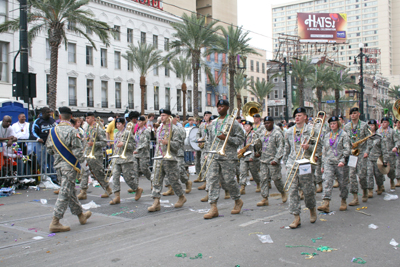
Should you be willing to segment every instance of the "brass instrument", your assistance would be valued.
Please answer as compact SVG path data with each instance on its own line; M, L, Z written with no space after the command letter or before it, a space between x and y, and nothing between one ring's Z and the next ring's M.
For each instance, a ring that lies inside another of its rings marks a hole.
M242 109L242 113L246 121L250 121L250 122L254 123L253 115L257 114L262 112L262 107L260 103L252 101L250 101L245 104Z
M370 135L352 144L352 149L351 151L352 155L357 156L360 154L360 150L358 149L358 145L359 146L366 141L371 137L374 135L369 129L368 130L370 133Z
M399 99L394 102L396 103L394 103L392 108L394 117L398 120L400 120L400 99Z
M239 150L238 155L238 159L242 158L244 155L244 154L251 145L252 145L253 141L251 142L241 149Z
M203 136L198 142L198 146L201 150L202 149L205 147L205 136Z
M170 124L168 136L168 141L166 154L163 156L161 150L161 156L155 157L152 159L157 160L168 159L172 158L172 156L170 150L170 144L172 136L172 127L173 123L172 122L173 118L171 115L168 119L170 122ZM159 167L159 174L156 181L153 182L154 185L159 185L160 181L162 166L163 161L161 161ZM159 147L161 144L162 143L159 143ZM159 142L161 142L160 140Z
M93 143L91 151L89 154L90 155L85 155L86 158L95 159L97 158L94 155L95 146L98 133L100 124L101 124L100 121L100 117L97 117L96 120L96 131L93 141Z
M318 121L321 121L321 127L320 128L317 139L316 140L314 147L314 149L310 158L310 163L314 165L317 165L317 161L316 163L315 158L317 146L319 142L323 128L325 121L326 117L326 113L323 111L319 111L318 114L321 113L325 114L324 115L322 119L322 122L321 119L322 118L316 118L314 121L315 124ZM311 137L310 140L312 137L311 135Z

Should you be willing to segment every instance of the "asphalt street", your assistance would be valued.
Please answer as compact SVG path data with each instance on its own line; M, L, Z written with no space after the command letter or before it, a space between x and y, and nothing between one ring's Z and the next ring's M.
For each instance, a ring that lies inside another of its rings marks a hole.
M128 186L122 182L121 204L113 206L108 205L109 199L100 199L101 189L90 186L87 200L82 201L82 205L92 201L102 206L91 210L93 214L86 225L80 225L76 216L67 211L61 223L71 227L71 231L49 236L48 227L51 221L53 208L57 197L52 190L20 190L13 196L0 198L0 266L217 266L341 266L357 266L359 263L352 263L352 258L361 258L366 262L363 266L399 266L400 248L396 249L389 244L392 238L400 243L399 200L385 201L383 194L368 200L357 207L349 207L347 211L339 211L340 201L338 188L334 189L331 210L335 212L330 215L319 214L316 224L309 223L309 211L303 207L301 216L302 222L301 228L293 230L287 228L294 218L288 211L288 202L282 205L280 195L272 184L270 206L257 208L256 203L261 200L260 193L255 193L255 183L251 182L242 198L244 202L243 210L238 216L229 214L235 202L231 199L225 200L223 190L218 205L220 217L210 220L204 220L202 210L209 208L209 204L200 202L206 191L197 190L198 182L187 197L187 201L183 208L177 209L170 205L177 201L177 196L162 197L163 205L161 212L151 213L147 212L147 207L153 203L150 197L150 184L143 176L140 180L140 186L144 188L143 197L138 201L134 201L134 194L127 193ZM261 243L257 235L270 235L274 243ZM400 187L391 193L388 179L384 186L389 194L400 194ZM316 249L322 246L331 248L332 252L321 252ZM301 253L314 253L318 253L311 260ZM378 225L378 229L368 229L370 224ZM321 194L317 194L317 204L321 204ZM185 253L187 257L175 257L180 253ZM42 204L39 199L46 199L48 204ZM355 208L367 207L359 211ZM200 252L202 257L196 258ZM191 180L197 178L191 175Z

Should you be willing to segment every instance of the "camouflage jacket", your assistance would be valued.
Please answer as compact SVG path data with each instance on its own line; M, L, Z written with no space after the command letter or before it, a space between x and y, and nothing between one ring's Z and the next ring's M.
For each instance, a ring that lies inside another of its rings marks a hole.
M208 139L208 131L207 126L209 125L205 122L202 122L199 127L198 131L196 135L196 140L198 140L204 138L205 142L206 141L205 145L201 151L205 150L207 145Z
M368 160L376 162L379 157L382 156L383 158L383 162L389 162L389 155L387 147L386 148L387 143L385 142L384 141L382 136L378 134L377 134L367 140L367 148L365 152L366 153L368 154Z
M305 124L303 129L297 129L296 125L291 127L286 131L284 139L285 143L284 154L283 160L286 166L292 166L301 148L301 144L302 144L309 139L312 129L312 125ZM313 149L313 145L310 145L306 152L307 154L311 154ZM296 159L300 159L300 157L303 153L303 150L302 150L299 157Z
M258 139L262 146L261 155L261 162L269 164L273 161L280 164L282 158L284 154L284 136L282 132L278 126L274 126L271 132L267 132L265 128L258 137Z
M395 153L391 151L395 146L396 148L396 143L398 140L398 138L396 132L392 128L388 127L388 128L385 132L382 128L378 129L376 133L382 136L383 140L381 141L385 143L385 147L387 150L390 156L395 156Z
M240 144L239 149L241 149L243 148L247 145L251 143L253 143L247 148L246 152L250 151L251 153L246 156L242 156L241 160L248 161L251 159L253 159L253 161L257 161L261 158L257 157L254 156L257 152L255 148L255 143L256 143L258 139L258 135L253 131L252 131L248 134L249 133L245 133L245 141L241 146Z
M182 127L178 127L177 125L177 136L179 136L179 147L177 155L179 157L184 157L184 142L186 138L186 132L184 128Z
M367 123L360 120L359 120L358 124L354 126L354 129L351 121L347 123L344 127L345 132L347 133L350 139L351 143L352 144L370 135L369 128ZM366 150L367 146L366 142L365 142L357 147L360 149L360 154L364 154L365 150Z
M136 158L149 158L150 156L150 146L151 130L146 127L141 128L143 129L138 128L135 134L135 138L136 146L135 152L138 154L134 154L135 159Z
M103 158L103 148L107 146L107 142L106 137L105 130L100 127L99 126L97 136L95 142L94 152L94 156L102 160ZM87 142L92 141L94 142L94 139L96 135L96 127L90 126L88 126L86 133L86 140L87 140L85 148L85 155L89 155L92 149L92 147L87 146ZM93 124L94 126L97 124Z
M135 149L136 145L132 132L127 132L125 128L123 131L118 131L114 136L114 154L117 155L121 155L123 152L126 145L126 149L125 153L126 159L121 158L119 157L115 158L115 164L122 164L135 161L134 160L134 158L133 153ZM123 146L118 148L117 146L119 142L123 142Z
M322 164L338 165L340 161L345 164L349 161L347 160L351 153L351 146L349 138L347 134L343 129L339 129L338 134L335 140L331 139L331 131L327 132L323 136L320 141L323 146L322 153L322 159L321 157Z
M80 136L77 132L75 128L69 123L62 120L58 125L53 128L53 130L56 130L60 140L72 153L78 160L81 164L84 160L84 157L82 144ZM53 144L52 139L49 133L49 138L47 138L46 144L47 152L52 155L54 155L54 168L71 167L70 163L69 165L58 152Z
M156 138L157 142L155 150L155 157L162 156L166 155L167 149L167 145L163 145L159 142L164 139L168 139L169 136L169 132L170 124L161 124L158 128L156 132ZM178 131L178 127L174 125L172 125L170 147L170 152L172 156L172 158L168 159L162 159L164 160L168 160L175 161L178 159L176 159L178 152L179 148L181 145L180 137L177 131Z

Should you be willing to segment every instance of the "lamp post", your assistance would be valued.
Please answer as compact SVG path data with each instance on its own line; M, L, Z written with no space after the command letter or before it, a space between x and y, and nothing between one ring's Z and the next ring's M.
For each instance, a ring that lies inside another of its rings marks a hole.
M288 112L288 102L287 85L287 64L288 64L286 60L287 55L286 52L283 54L284 64L283 62L284 68L284 73L285 91L285 120L287 124L289 119Z
M358 57L360 61L360 78L359 82L360 90L360 104L359 104L361 116L360 117L361 120L365 120L364 107L364 92L363 73L363 57L367 57L368 58L366 54L363 53L363 50L364 44L362 43L359 44L360 52L354 59L354 64L357 64L357 62L356 58Z

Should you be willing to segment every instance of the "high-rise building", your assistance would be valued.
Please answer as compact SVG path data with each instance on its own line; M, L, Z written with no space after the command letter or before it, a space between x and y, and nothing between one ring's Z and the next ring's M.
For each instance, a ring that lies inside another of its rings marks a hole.
M392 0L299 0L284 4L277 4L272 6L273 47L275 51L279 46L278 38L280 33L298 35L297 28L297 13L346 13L348 22L347 27L347 44L337 44L337 57L335 57L340 63L350 68L351 72L358 72L358 65L354 65L354 56L359 55L359 43L363 43L365 48L379 48L382 54L378 55L380 68L377 72L388 78L392 84L400 84L400 50L395 48L400 47L400 17L393 15L400 11L400 1Z

